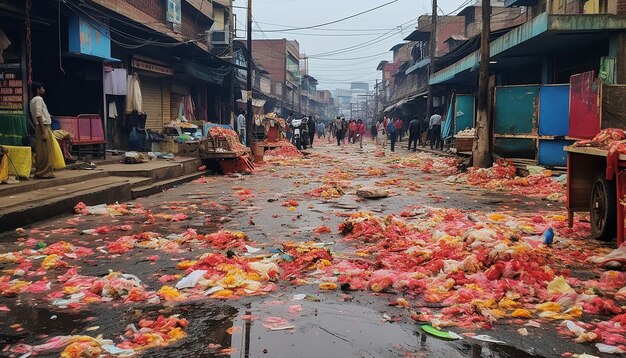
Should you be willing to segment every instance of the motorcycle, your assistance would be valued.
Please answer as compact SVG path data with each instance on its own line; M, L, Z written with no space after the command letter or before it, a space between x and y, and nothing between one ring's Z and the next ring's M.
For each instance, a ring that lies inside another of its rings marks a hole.
M290 124L291 129L293 134L292 136L291 143L295 145L298 150L306 149L308 145L309 139L308 127L307 123L309 119L305 117L301 119L293 119Z

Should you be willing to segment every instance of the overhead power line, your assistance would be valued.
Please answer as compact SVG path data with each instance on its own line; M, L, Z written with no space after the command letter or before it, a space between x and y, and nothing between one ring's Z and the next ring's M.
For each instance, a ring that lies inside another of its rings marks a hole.
M301 30L311 29L326 26L344 21L376 10L394 3L399 0L393 0L388 2L370 9L348 16L340 19L320 24L302 27L289 28L285 29L266 30L265 32L281 32Z

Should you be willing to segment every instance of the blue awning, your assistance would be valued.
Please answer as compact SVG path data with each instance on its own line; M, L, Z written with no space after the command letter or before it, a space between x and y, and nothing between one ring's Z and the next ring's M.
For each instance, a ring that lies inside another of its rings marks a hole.
M430 64L430 58L424 58L424 59L420 61L415 63L406 69L405 74L408 75L414 72L419 69L424 67Z

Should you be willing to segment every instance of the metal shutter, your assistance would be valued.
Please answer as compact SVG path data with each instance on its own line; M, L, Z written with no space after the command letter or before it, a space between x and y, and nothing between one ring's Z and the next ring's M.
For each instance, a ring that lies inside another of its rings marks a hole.
M147 76L143 76L140 81L143 101L143 109L147 115L146 122L146 129L152 129L159 130L163 129L163 100L161 83L161 79Z

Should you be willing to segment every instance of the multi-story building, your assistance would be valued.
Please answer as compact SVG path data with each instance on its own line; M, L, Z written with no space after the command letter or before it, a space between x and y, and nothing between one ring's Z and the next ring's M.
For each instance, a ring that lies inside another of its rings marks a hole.
M100 114L109 147L126 149L128 135L133 128L160 130L171 121L183 116L190 120L228 121L233 107L230 82L233 65L227 56L232 17L231 0L202 1L198 0L175 0L159 1L137 0L70 0L62 1L44 0L19 2L0 0L0 28L11 44L4 52L4 62L0 67L3 78L12 78L11 88L3 86L0 101L0 143L14 142L28 132L28 84L32 81L43 81L46 86L46 102L51 113L57 116L74 116L87 113ZM127 101L127 74L138 79L143 100L139 108L129 106L131 101ZM213 54L212 49L223 46L224 56Z
M277 112L281 115L285 117L291 113L295 115L302 113L302 102L300 94L301 81L302 77L300 72L299 45L297 41L290 41L286 39L267 39L265 40L253 40L252 49L253 57L254 61L262 66L270 74L272 82L272 94L280 98L280 102L277 106Z

